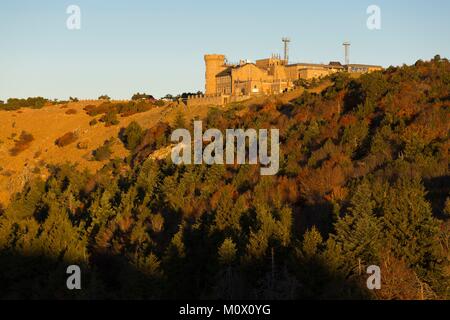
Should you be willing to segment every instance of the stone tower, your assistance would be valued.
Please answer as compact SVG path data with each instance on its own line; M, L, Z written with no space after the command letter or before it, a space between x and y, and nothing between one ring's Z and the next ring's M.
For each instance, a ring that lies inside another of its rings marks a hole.
M216 84L216 75L226 69L225 60L225 55L210 54L212 55L206 55L204 56L206 67L206 76L205 74L206 79L205 92L206 95L215 94L217 85Z

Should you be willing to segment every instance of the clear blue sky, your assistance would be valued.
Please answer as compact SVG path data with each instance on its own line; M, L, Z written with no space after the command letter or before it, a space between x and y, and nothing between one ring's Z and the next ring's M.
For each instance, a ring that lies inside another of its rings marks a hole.
M384 66L410 64L419 59L430 59L437 53L450 58L450 0L318 0L310 1L292 0L278 1L230 0L226 1L204 0L41 0L1 0L0 5L0 99L5 100L9 97L43 96L49 98L67 99L70 95L82 98L95 98L104 93L114 98L127 98L138 91L160 96L204 89L203 53L224 53L232 61L263 58L282 51L281 36L292 37L291 61L324 62L343 59L342 41L352 41L351 62L379 64ZM371 31L366 28L366 8L372 4L378 5L382 11L382 30ZM73 3L81 8L82 20L81 30L69 31L66 27L66 8Z

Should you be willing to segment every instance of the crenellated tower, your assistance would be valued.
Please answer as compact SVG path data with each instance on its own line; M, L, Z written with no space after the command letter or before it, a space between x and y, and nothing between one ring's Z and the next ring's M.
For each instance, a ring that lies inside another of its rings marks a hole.
M205 76L206 80L205 90L205 94L208 95L216 94L217 86L216 79L216 75L218 74L227 68L225 61L225 55L213 54L209 54L204 56L206 67L206 72Z

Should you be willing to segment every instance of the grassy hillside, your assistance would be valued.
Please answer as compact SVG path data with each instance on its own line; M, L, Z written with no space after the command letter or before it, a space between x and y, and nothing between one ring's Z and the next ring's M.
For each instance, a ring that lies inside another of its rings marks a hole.
M9 203L11 195L20 191L29 180L38 177L46 180L49 175L48 166L69 162L76 164L78 169L82 171L86 169L94 173L104 166L104 162L94 161L93 152L111 138L116 138L116 142L112 144L112 152L110 158L125 158L129 153L123 146L117 138L120 130L135 121L144 127L151 127L160 121L172 122L179 111L183 112L189 117L205 117L207 110L198 107L187 110L174 104L167 104L163 106L150 105L145 108L130 110L119 113L116 106L127 105L133 102L121 103L105 103L104 101L72 102L57 104L47 102L34 108L35 98L9 104L5 107L0 105L0 202L4 207ZM103 120L111 109L116 113L117 124L108 123ZM58 144L59 139L72 135L72 141L66 141L65 145ZM20 139L23 132L31 140L26 143ZM41 98L36 101L46 101ZM10 99L14 102L18 99Z
M129 119L137 121L120 132L112 131L97 139L96 146L113 135L123 143L124 157L107 162L95 175L61 163L48 167L49 175L46 179L31 178L0 215L0 277L2 297L59 298L220 298L293 299L297 298L410 299L450 299L449 235L450 197L449 153L450 109L450 62L438 57L432 61L387 70L352 79L341 74L329 79L333 84L316 93L307 91L291 101L278 100L209 110L203 128L280 128L281 169L277 176L261 177L258 166L176 166L168 159L154 160L152 154L167 147L172 129L183 123L190 129L190 121L174 111L170 120L150 118L150 111ZM73 262L83 267L83 291L71 293L65 289L65 268ZM382 290L370 291L366 288L366 268L371 265L380 266L382 271ZM80 114L85 124L90 118Z

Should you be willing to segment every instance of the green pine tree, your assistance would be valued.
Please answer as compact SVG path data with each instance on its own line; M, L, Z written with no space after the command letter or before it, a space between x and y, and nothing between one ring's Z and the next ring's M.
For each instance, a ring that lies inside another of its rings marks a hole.
M334 237L335 241L342 247L342 251L347 260L352 264L364 263L371 264L375 262L381 243L381 224L379 219L375 216L373 212L375 204L372 199L370 185L365 180L356 188L355 192L350 201L350 207L345 216L339 219L335 226L336 233Z
M439 221L433 217L431 207L425 198L426 194L424 187L418 179L411 180L407 178L402 178L391 187L389 191L389 196L384 203L382 208L384 215L383 221L385 226L385 234L386 244L398 258L402 258L418 271L434 270L442 259L439 244Z

